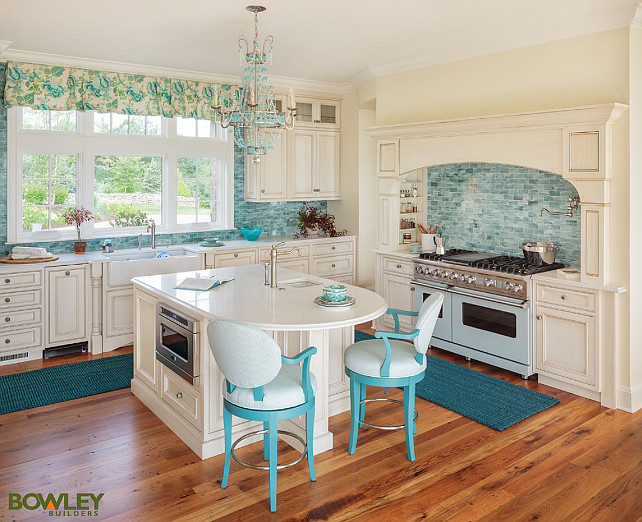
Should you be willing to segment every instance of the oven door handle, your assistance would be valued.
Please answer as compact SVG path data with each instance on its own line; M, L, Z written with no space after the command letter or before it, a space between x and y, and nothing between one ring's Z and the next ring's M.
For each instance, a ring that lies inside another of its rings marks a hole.
M448 291L451 293L473 298L510 306L524 309L528 307L529 303L527 300L524 300L520 303L516 303L496 298L486 296L482 296L465 292L460 291L451 287Z
M437 283L429 284L425 282L421 281L413 280L411 280L411 285L416 285L442 291L450 291L451 287L450 285ZM441 285L439 286L436 285Z

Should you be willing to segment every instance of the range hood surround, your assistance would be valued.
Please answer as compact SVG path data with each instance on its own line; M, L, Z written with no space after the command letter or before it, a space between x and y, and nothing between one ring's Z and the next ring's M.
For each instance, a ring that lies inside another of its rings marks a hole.
M609 209L611 202L610 182L612 177L611 151L612 143L612 126L628 109L627 105L615 103L509 114L371 127L364 130L377 139L379 187L380 198L396 197L403 173L430 166L457 163L496 163L527 167L554 173L560 175L577 189L581 202L581 277L583 282L604 285L609 285L609 252L608 243ZM387 225L380 219L380 228ZM391 235L379 233L379 238ZM382 249L387 245L379 244Z

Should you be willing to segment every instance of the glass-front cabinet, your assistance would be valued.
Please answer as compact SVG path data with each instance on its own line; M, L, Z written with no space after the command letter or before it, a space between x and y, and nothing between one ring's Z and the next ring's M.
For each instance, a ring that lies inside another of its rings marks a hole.
M296 126L334 129L340 129L340 101L336 100L328 100L299 97L296 102L297 109Z

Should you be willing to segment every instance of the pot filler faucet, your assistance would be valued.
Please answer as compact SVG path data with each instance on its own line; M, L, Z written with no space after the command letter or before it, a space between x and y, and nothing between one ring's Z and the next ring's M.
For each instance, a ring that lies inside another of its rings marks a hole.
M269 286L272 288L278 288L277 273L277 266L278 254L287 254L292 252L296 250L299 257L300 257L300 251L296 247L286 251L278 251L278 247L284 245L284 241L271 246L270 253L270 261L269 265L270 269ZM268 275L267 273L268 265L269 264L265 263L266 273L265 281L265 285L268 285Z
M569 196L569 202L567 212L551 212L546 208L542 208L539 213L539 217L542 217L544 211L551 215L564 215L570 218L574 217L573 216L573 211L578 209L578 206L580 202L579 196Z

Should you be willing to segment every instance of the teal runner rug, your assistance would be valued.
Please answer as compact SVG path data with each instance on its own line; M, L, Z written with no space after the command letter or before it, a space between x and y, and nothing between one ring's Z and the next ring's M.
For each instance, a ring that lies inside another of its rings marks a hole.
M130 387L133 376L133 354L125 354L70 364L51 367L0 377L0 414L13 412Z
M496 430L501 431L533 415L560 403L559 399L525 388L439 358L427 355L427 367L424 379L416 385L416 396L420 397ZM355 330L355 342L375 338L371 335Z

